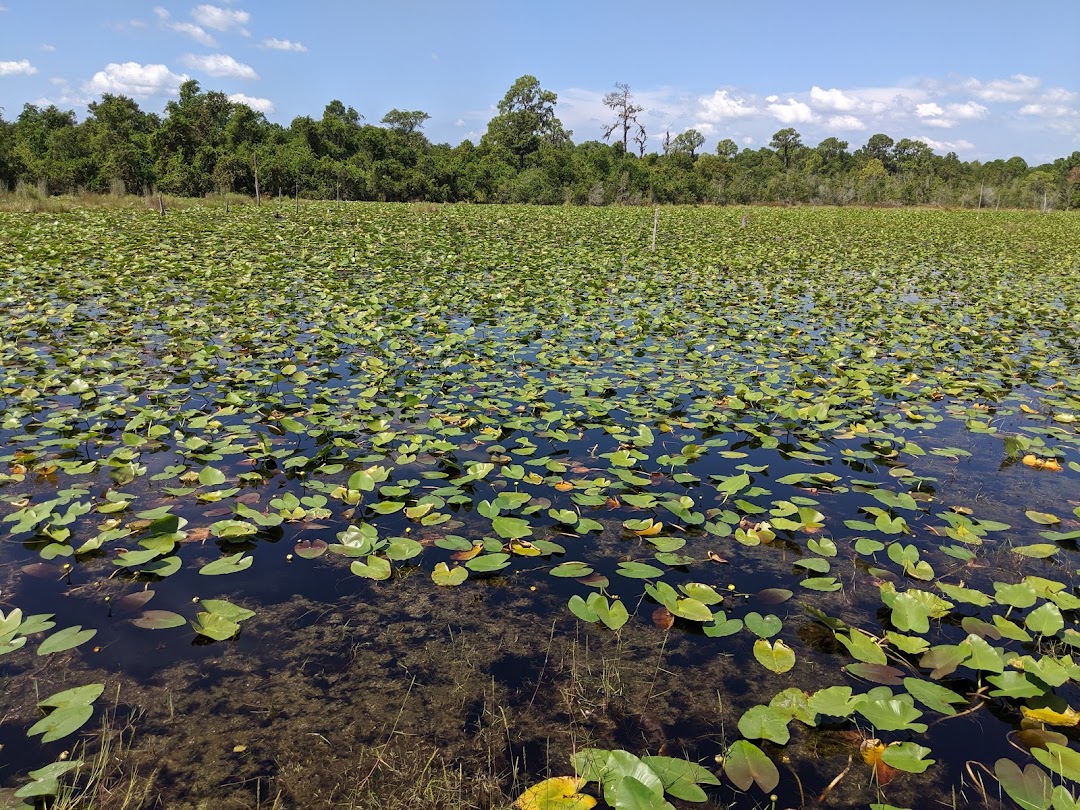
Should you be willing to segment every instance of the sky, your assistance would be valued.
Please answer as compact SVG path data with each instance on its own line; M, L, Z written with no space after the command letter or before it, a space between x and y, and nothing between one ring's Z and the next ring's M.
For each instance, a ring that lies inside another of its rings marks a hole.
M542 0L430 2L426 0L340 1L216 0L212 2L108 0L0 0L0 116L13 121L26 103L58 106L84 118L87 104L105 93L132 96L144 110L160 113L183 81L195 78L203 90L219 90L285 125L300 114L318 118L329 101L339 99L376 125L389 109L423 110L431 116L424 131L433 142L478 141L514 79L529 73L558 96L556 113L576 141L599 140L614 117L602 100L619 82L629 85L650 138L649 150L659 149L664 134L695 128L705 136L707 151L727 137L743 148L766 147L776 130L793 126L808 146L834 135L856 149L876 133L922 140L941 155L953 150L964 160L1021 157L1034 165L1080 151L1080 0L908 0L904 2L688 0L679 3Z

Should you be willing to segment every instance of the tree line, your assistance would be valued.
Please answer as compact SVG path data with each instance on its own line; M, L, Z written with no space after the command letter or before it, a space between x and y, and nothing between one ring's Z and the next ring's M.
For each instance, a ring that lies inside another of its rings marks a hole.
M84 190L101 193L166 193L189 197L229 192L354 200L562 204L747 203L885 204L1058 209L1080 208L1080 152L1036 167L1019 157L981 162L960 160L954 152L940 157L921 141L875 133L858 149L834 136L808 147L794 128L779 129L767 147L740 149L732 139L721 139L714 152L701 152L706 137L695 130L655 137L659 147L649 152L650 136L638 119L643 110L624 83L603 98L613 117L597 139L575 142L556 115L557 97L531 76L521 76L506 93L479 143L432 144L422 131L429 114L418 110L389 110L376 126L337 99L327 104L319 119L300 115L286 127L268 121L263 114L216 91L203 91L195 80L185 82L161 116L143 111L129 96L105 94L88 106L88 116L79 123L73 111L27 104L13 122L0 118L0 190L30 188L43 195Z

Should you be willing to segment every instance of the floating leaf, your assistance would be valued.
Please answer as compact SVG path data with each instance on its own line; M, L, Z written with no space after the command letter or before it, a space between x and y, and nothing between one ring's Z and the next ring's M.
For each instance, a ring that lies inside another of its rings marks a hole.
M784 745L790 740L790 733L788 729L789 717L768 706L758 705L751 708L744 713L738 722L739 731L745 737L758 739L763 738L780 745Z
M1021 713L1027 719L1053 726L1068 727L1073 727L1080 724L1080 714L1070 707L1066 706L1063 711L1056 711L1048 707L1038 708L1030 708L1026 706L1021 706Z
M392 567L389 561L385 558L374 555L370 555L366 558L366 562L355 560L350 564L350 570L355 576L378 581L388 580L392 574Z
M1041 525L1054 525L1060 523L1060 518L1050 513L1039 512L1034 510L1026 510L1025 515L1032 521Z
M236 573L250 568L254 560L252 556L245 556L243 551L235 554L226 556L213 561L203 566L198 573L209 576Z
M82 629L81 625L76 625L53 633L40 644L37 651L37 655L46 655L69 650L79 646L94 637L98 631L94 629Z
M431 576L436 585L443 586L455 586L460 585L468 578L468 570L459 566L449 569L445 562L441 562L436 564Z
M782 674L792 669L796 660L794 652L778 638L773 644L764 639L759 638L754 644L753 650L755 658L765 667L773 672Z
M760 748L745 740L738 740L728 748L723 764L724 774L741 790L746 791L755 783L764 793L771 793L779 783L779 773L776 767Z
M574 561L567 561L554 567L549 573L555 577L576 578L587 576L593 572L593 568L585 563Z
M659 578L664 574L663 570L644 563L634 562L620 562L617 567L616 573L622 576L630 578L643 579Z
M882 761L896 769L912 773L923 773L930 765L934 764L935 760L925 758L932 752L929 748L910 742L896 742L886 747L881 756Z
M314 540L302 540L297 542L294 547L294 551L296 555L304 559L314 559L323 555L328 550L328 544L323 540L318 539Z
M554 777L543 781L524 792L514 803L514 807L520 810L589 810L596 805L596 799L590 796L578 793L578 789L585 784L585 779L572 777Z
M744 617L744 621L746 628L756 635L763 639L767 639L779 633L783 625L781 619L774 615L770 615L763 617L756 612L751 612Z
M1048 743L1046 749L1033 749L1032 753L1039 762L1055 773L1075 782L1080 782L1080 754L1073 750L1063 745L1055 743Z
M168 629L182 626L186 623L186 619L179 614L165 610L148 610L143 612L140 616L131 621L136 626L145 629Z
M1048 810L1051 805L1052 784L1046 773L1034 763L1030 763L1021 771L1020 767L1010 760L1003 758L995 762L994 773L1005 792L1024 810Z

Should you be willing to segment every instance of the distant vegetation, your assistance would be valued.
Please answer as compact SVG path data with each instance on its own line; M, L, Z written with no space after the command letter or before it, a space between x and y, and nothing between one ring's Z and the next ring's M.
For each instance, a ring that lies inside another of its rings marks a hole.
M427 112L393 109L374 126L352 107L332 100L318 119L300 115L286 127L268 122L264 115L215 91L203 92L196 81L187 81L161 117L143 111L132 98L107 94L89 105L89 115L79 123L72 111L26 104L14 122L0 121L0 188L38 197L83 191L112 194L157 192L190 197L226 192L255 195L257 180L263 194L354 200L564 204L706 203L711 204L788 203L1080 209L1080 151L1041 166L1029 166L1022 157L964 162L954 152L941 157L920 141L874 133L859 149L833 136L808 147L794 128L778 130L767 147L740 150L733 140L721 139L714 153L700 153L705 137L695 130L649 135L636 117L643 112L624 83L604 98L613 120L596 133L611 141L574 140L555 115L557 97L531 76L523 76L509 89L479 143L432 144L422 132Z

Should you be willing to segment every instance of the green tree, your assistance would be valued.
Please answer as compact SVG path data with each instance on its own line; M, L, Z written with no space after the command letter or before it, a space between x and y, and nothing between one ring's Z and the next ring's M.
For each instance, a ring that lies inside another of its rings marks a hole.
M422 129L426 121L430 119L430 115L421 110L408 111L400 110L395 108L386 113L380 121L400 134L407 135Z
M860 151L860 156L867 160L877 159L887 170L890 168L891 158L891 151L894 144L894 140L886 134L879 133L871 136L864 147Z
M4 120L0 114L0 191L8 190L15 183L16 175L16 170L14 156L14 134L12 124Z
M774 149L781 156L785 170L789 168L791 161L795 155L802 147L801 135L793 128L784 128L774 134L770 142L770 147Z
M564 128L561 122L555 115L557 96L554 92L543 90L535 76L525 75L516 80L498 105L498 115L490 121L481 145L505 149L513 158L517 168L523 167L526 157L537 152L544 143L557 146L568 144L571 133Z
M726 138L719 141L716 148L716 156L729 160L733 160L739 152L737 144L731 138Z
M828 137L821 141L813 150L821 159L820 172L827 175L835 175L847 170L849 161L851 156L848 152L848 142L840 140L834 137Z
M62 111L53 104L43 109L27 103L13 125L13 156L19 167L18 179L41 186L50 194L71 191L88 183L93 173L94 164L72 111Z
M135 101L127 96L104 94L99 101L91 102L88 106L89 115L83 126L87 135L87 143L97 162L96 174L92 184L94 190L139 193L154 183L153 164L151 150L151 137L160 124L157 116L143 112Z
M202 92L197 81L189 80L181 86L178 99L167 101L164 120L153 136L152 143L158 185L165 191L188 196L202 196L214 189L214 170L224 150L226 128L234 106L223 93L218 91Z
M705 138L700 132L692 128L685 132L681 133L674 138L671 145L671 151L678 153L688 154L692 160L696 158L697 152L705 143Z

